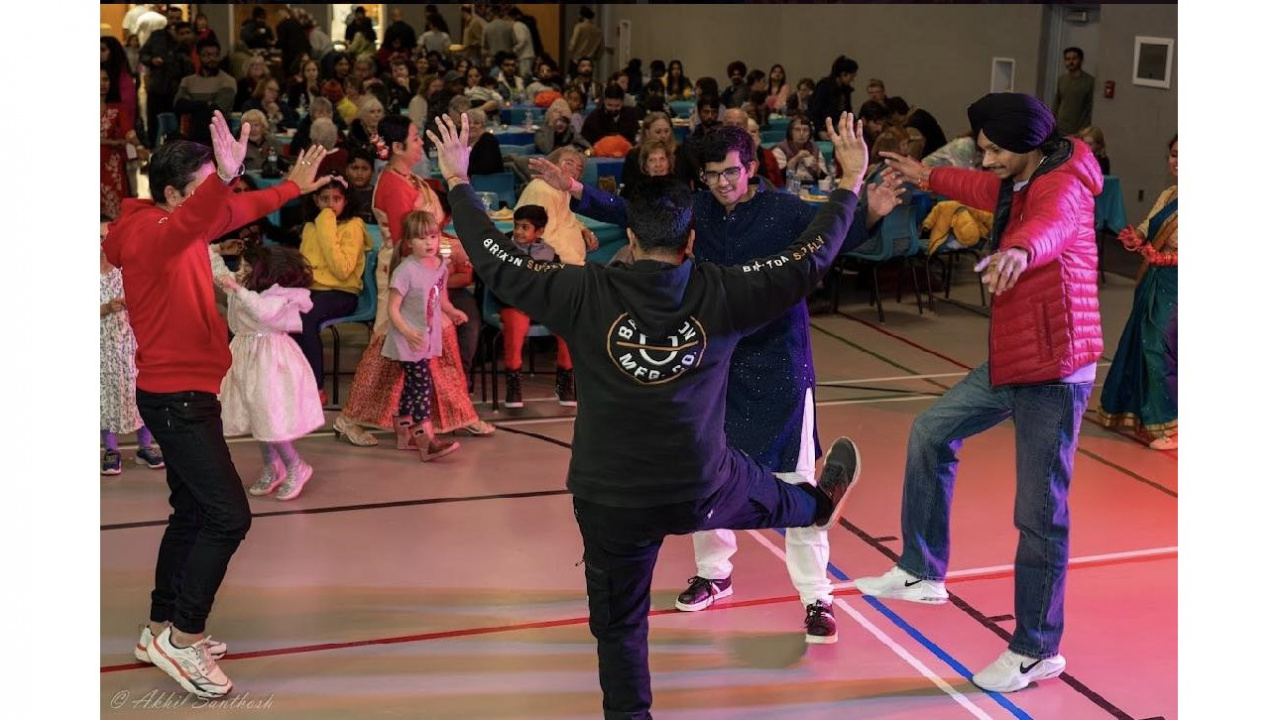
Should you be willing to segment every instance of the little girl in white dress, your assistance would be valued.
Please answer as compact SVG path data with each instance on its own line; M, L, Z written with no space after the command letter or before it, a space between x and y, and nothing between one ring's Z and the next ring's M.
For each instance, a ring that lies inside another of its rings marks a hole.
M228 294L228 323L234 337L231 343L232 364L219 393L223 409L224 435L252 435L259 443L263 460L263 471L247 492L256 496L265 495L279 488L275 495L278 500L295 499L312 476L313 468L298 456L292 441L321 427L325 422L313 372L290 333L301 332L301 314L312 309L309 288L313 280L309 263L294 249L264 246L242 261L247 265L240 282L230 275L218 275L217 280Z

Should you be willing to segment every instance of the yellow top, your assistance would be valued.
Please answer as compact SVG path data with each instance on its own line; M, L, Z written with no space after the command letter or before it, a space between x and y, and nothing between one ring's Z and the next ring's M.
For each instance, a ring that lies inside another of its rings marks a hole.
M325 207L313 222L307 223L303 230L300 251L313 268L314 281L311 290L336 290L357 294L361 292L366 253L374 247L361 218L351 218L339 224L333 210Z

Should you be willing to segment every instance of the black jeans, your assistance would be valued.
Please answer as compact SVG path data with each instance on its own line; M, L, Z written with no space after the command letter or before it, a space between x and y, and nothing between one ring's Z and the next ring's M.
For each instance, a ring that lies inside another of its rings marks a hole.
M159 548L150 616L151 622L170 622L184 633L202 633L230 560L250 528L251 518L247 497L223 436L220 404L214 394L202 392L155 394L137 390L137 407L164 454L172 511Z
M648 508L624 508L605 506L574 498L574 512L582 534L591 631L596 640L605 719L610 720L643 720L651 718L652 693L648 659L648 619L653 571L663 539L668 535L679 535L716 528L747 529L808 526L814 522L820 506L830 507L811 485L785 483L739 451L731 450L729 478L722 487L706 499Z
M466 314L468 318L467 322L457 327L459 348L464 372L469 376L473 360L478 347L479 336L482 325L482 320L477 302L472 293L464 288L456 288L449 291L449 299L456 309L460 310Z
M359 299L358 295L343 291L330 290L326 291L311 291L312 309L308 312L301 315L302 325L302 333L290 335L296 341L311 367L318 388L323 386L324 376L323 347L320 331L321 323L333 319L351 315L357 306Z

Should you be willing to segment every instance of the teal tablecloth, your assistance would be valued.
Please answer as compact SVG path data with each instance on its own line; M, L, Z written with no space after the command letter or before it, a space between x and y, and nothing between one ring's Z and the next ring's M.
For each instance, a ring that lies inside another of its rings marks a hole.
M1120 178L1107 174L1104 178L1103 192L1095 200L1095 227L1099 230L1106 230L1116 235L1128 225Z

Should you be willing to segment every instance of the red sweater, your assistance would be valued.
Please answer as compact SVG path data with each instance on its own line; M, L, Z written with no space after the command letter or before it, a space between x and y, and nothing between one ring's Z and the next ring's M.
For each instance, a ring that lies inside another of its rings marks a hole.
M1008 211L1011 216L999 242L1000 249L1019 248L1028 252L1029 264L1014 288L992 299L989 370L992 386L1056 382L1099 360L1103 347L1097 288L1097 249L1094 225L1094 200L1104 187L1099 166L1087 146L1077 139L1047 158L1026 187L1013 193ZM969 206L999 213L1001 181L991 173L940 166L930 173L931 190Z
M121 268L130 324L137 339L137 388L154 394L199 391L217 394L231 362L226 324L216 309L208 242L275 210L299 195L299 187L290 180L266 190L237 194L212 174L176 209L168 213L150 200L125 199L119 219L111 225L102 247L110 263Z

